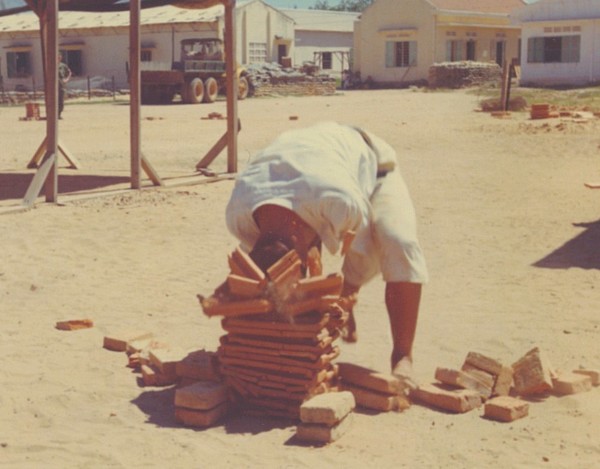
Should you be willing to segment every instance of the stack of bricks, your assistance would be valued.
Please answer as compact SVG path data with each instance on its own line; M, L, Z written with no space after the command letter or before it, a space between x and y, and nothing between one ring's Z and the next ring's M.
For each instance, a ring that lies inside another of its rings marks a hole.
M210 298L199 297L204 313L209 316L222 316L222 326L226 333L221 339L218 355L221 372L230 390L230 398L244 413L298 419L302 402L315 395L336 390L337 368L332 361L339 355L339 348L333 344L348 316L341 306L340 294L343 286L343 277L338 274L323 276L318 251L313 250L309 256L308 276L303 275L300 258L294 250L290 251L264 273L245 252L238 247L228 258L231 271L224 286L218 288Z
M352 393L345 391L330 393L318 395L304 402L300 408L300 419L301 423L297 426L296 433L296 437L300 440L313 443L322 444L330 443L340 438L350 427L352 423L352 416L351 414L355 407L355 400Z
M558 117L560 116L560 113L556 111L551 111L551 106L545 102L540 104L532 104L531 106L530 115L531 119L544 119Z

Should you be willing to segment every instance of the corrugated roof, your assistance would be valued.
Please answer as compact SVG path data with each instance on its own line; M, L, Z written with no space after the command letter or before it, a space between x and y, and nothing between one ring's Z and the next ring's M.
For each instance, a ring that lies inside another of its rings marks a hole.
M522 0L428 0L430 4L441 10L466 12L475 13L500 14L508 14L515 9L523 7L526 3Z
M141 25L204 22L214 22L225 13L222 4L203 9L188 9L167 5L159 7L145 9L141 11ZM129 11L99 13L95 12L61 11L59 15L59 29L79 29L129 26ZM0 18L0 32L35 31L39 30L39 18L31 11L30 11Z
M318 31L343 32L353 32L355 20L360 16L360 13L317 10L289 9L278 9L282 12L293 19L296 24L295 30Z
M537 21L552 21L582 19L595 19L600 18L600 1L596 0L543 0L536 3L526 6L515 12L513 16L524 22Z

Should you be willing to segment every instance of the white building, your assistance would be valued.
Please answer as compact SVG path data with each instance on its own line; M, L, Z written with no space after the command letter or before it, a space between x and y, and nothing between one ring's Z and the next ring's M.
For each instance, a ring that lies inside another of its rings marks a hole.
M59 13L59 50L75 75L70 86L85 88L87 77L92 77L95 87L104 81L108 87L113 77L117 88L128 87L126 67L128 59L129 37L129 11L97 13L63 11ZM218 5L204 9L186 9L169 5L160 7L143 9L141 13L142 62L163 62L169 64L179 59L180 41L187 38L224 37L224 6ZM238 63L278 62L281 57L293 55L294 20L260 0L248 0L236 2L236 49ZM43 88L42 56L39 35L39 19L32 11L0 18L0 76L5 90Z
M600 81L600 0L542 0L513 12L513 21L521 26L522 33L521 56L521 83L525 85L582 85Z
M354 25L360 14L353 12L342 12L317 10L282 9L280 10L295 21L295 27L294 44L292 62L296 65L300 65L306 62L312 62L319 66L325 72L333 76L340 76L343 70L351 68L350 63L353 45Z

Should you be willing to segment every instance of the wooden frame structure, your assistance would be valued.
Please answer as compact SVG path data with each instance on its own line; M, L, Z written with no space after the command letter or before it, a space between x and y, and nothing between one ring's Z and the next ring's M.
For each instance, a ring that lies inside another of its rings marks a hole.
M59 152L68 160L71 168L79 168L79 162L59 142L58 119L58 22L59 0L26 0L31 9L34 9L40 18L40 31L43 41L45 80L46 112L46 136L27 167L38 167L21 204L26 207L32 207L43 188L47 202L58 202L58 158ZM227 131L216 143L196 166L197 170L205 168L227 147L227 172L232 173L237 172L237 134L241 127L238 117L237 102L237 85L235 77L236 40L235 35L235 0L181 0L172 2L157 0L153 2L146 2L151 6L172 3L185 8L206 8L223 3L225 10L225 37L227 116ZM129 0L130 22L130 127L131 189L141 189L141 175L143 170L154 185L163 185L161 178L141 152L141 133L140 116L141 104L140 81L140 22L141 0ZM76 0L64 1L70 8L76 9Z

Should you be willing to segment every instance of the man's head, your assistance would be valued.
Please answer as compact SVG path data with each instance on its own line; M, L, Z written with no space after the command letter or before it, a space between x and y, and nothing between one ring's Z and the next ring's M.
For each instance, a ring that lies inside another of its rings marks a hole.
M260 237L249 254L251 258L262 271L266 272L268 268L276 262L293 248L287 245L283 240L272 235L265 235Z

